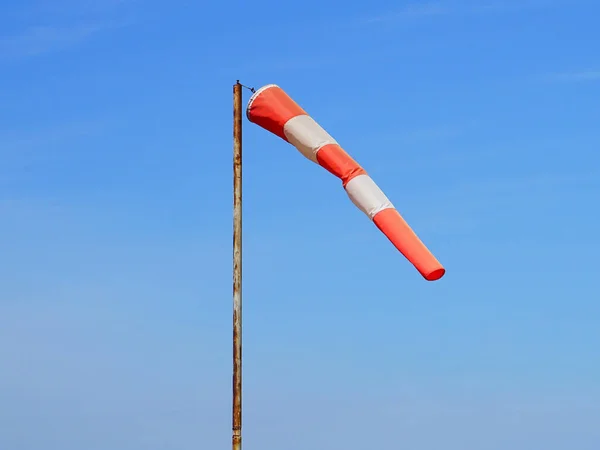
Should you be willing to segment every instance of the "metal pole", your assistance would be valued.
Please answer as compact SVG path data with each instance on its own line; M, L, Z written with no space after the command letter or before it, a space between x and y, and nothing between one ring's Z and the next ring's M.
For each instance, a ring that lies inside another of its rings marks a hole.
M241 450L242 406L242 97L241 93L242 87L238 80L233 87L233 192L233 297L233 404L232 427L232 450Z

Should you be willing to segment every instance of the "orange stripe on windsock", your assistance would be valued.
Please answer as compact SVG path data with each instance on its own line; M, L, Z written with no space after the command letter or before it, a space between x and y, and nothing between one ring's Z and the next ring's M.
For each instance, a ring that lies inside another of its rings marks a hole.
M247 116L250 121L273 133L287 141L284 131L285 124L291 119L300 115L306 115L306 112L295 102L279 87L275 85L267 85L257 90L250 100L247 109Z
M342 180L343 186L352 202L371 219L380 230L407 259L412 263L425 279L431 281L438 280L445 274L445 270L401 216L390 201L360 165L342 149L334 139L277 85L267 85L256 92L249 101L247 112L248 119L292 144L307 158L320 165L334 175Z
M374 216L373 220L375 224L388 238L392 243L416 268L428 281L434 281L439 279L445 274L445 270L439 262L431 253L418 237L396 209L385 209Z
M317 154L317 160L319 164L331 173L341 179L344 187L352 179L359 175L366 174L365 170L338 145L336 144L330 144L322 147Z

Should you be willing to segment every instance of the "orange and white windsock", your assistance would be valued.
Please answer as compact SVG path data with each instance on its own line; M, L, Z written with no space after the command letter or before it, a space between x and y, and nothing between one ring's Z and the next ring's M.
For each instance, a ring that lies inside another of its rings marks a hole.
M401 253L413 264L427 281L439 280L446 273L444 268L421 241L394 207L391 202L360 165L340 147L334 138L330 135L277 85L266 85L255 92L249 101L247 108L247 117L252 122L280 137L294 146L303 155L341 179L343 186L352 202L371 219Z

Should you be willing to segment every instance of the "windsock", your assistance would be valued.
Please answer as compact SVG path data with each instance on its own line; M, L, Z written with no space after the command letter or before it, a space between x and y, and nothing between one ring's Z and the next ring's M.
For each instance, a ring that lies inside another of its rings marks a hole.
M351 201L374 222L376 226L415 267L427 281L438 280L445 274L445 270L402 217L387 197L358 163L310 116L278 86L271 84L263 87L256 91L249 101L246 113L249 120L283 139L294 146L301 154L339 178Z

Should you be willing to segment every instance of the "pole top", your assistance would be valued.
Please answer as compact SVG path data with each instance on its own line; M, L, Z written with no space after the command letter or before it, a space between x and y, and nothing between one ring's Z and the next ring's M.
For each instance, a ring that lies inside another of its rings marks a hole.
M236 80L236 85L238 85L246 89L247 89L253 93L257 92L256 91L255 88L246 86L242 84L241 84L239 80Z

